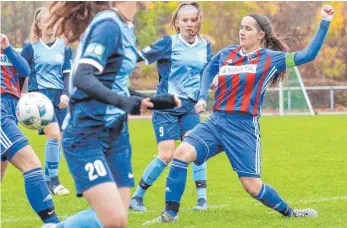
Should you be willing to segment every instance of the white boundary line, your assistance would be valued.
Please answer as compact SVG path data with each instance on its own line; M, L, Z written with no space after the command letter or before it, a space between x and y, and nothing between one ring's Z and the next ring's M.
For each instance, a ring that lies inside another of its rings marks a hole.
M317 202L334 201L347 200L347 196L335 196L337 197L326 198L312 199L308 199L293 201L289 201L287 202L291 204L298 203L313 203ZM23 217L21 218L9 218L2 220L1 219L1 223L10 223L22 221L35 220L39 220L39 218L37 217ZM211 205L210 204L209 209L217 209L231 206L234 204L222 204L220 205ZM129 215L140 214L140 212L129 211ZM181 212L188 211L192 210L187 208L182 208L180 211ZM70 215L58 215L60 216L58 217L63 219L68 217ZM161 210L148 210L151 212L161 212ZM260 202L259 205L261 205Z

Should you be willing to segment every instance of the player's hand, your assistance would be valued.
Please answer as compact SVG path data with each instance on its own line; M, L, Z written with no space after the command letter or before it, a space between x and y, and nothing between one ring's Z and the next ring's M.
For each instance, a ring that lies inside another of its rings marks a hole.
M199 100L195 106L195 110L197 113L201 113L205 111L206 111L206 101L204 100Z
M176 108L180 108L182 104L181 100L179 98L179 96L178 98L175 94L174 99L176 106Z
M9 47L10 43L8 37L6 35L2 34L0 34L0 39L1 49L7 49L5 48Z
M141 102L141 107L140 111L141 115L147 115L151 114L151 112L152 110L148 108L153 108L154 106L154 105L151 101L150 103L150 98L144 98Z
M63 94L63 95L60 96L60 102L58 107L60 108L58 109L65 109L68 105L69 101L69 97L68 96Z
M212 85L211 83L210 89L214 92L215 92L218 86L218 76L216 76L213 80Z
M333 7L329 5L325 5L325 7L324 5L321 11L321 14L324 20L331 21L332 21L333 18L335 14Z

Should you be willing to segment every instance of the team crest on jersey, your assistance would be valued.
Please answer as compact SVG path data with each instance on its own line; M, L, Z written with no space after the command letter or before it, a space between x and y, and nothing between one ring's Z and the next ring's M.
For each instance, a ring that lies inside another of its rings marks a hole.
M205 62L207 61L207 55L206 51L200 51L198 52L197 53L197 57L198 57L200 61Z
M247 64L249 65L235 66L222 66L219 71L219 75L230 75L244 73L256 73L257 65L255 64Z
M8 59L7 55L3 54L0 54L0 61L1 65L6 66L13 66L9 59Z
M64 58L62 54L56 54L56 62L61 63L64 61Z
M250 61L254 60L258 58L258 56L256 52L254 52L248 55L248 61Z
M87 55L94 57L100 60L102 59L102 56L105 50L105 48L102 44L96 43L90 43L86 49L86 51L85 51Z

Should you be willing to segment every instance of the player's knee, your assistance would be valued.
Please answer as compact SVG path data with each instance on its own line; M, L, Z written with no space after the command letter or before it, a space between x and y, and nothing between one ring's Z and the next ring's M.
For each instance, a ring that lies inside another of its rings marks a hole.
M178 148L176 150L174 154L174 158L184 161L188 163L190 163L196 160L196 152L194 147L188 143L184 142L182 142Z
M59 141L60 139L61 133L59 127L60 126L56 123L52 123L50 124L46 127L44 128L44 132L47 138L47 139L51 140L55 140Z
M125 213L118 213L112 216L109 216L107 220L103 222L103 226L106 228L125 228L127 225L127 217Z
M173 142L162 142L158 144L158 154L161 160L165 162L166 163L170 163L172 161L175 149L175 141L171 141Z
M18 151L12 158L10 162L23 173L24 173L33 169L42 167L39 159L29 144Z
M173 152L161 152L163 153L159 153L159 158L167 164L171 162L173 158Z
M261 179L259 178L241 177L240 179L243 186L246 192L253 196L257 196L259 193L261 189L262 183Z

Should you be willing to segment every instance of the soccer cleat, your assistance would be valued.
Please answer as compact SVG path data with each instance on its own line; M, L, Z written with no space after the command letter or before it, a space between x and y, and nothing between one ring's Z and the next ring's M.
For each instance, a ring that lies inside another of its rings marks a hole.
M318 215L317 211L313 209L309 208L305 209L293 209L293 210L290 216L289 217L301 218L306 217L317 217Z
M176 216L174 217L167 212L163 212L160 216L150 221L148 221L142 224L144 226L146 226L158 223L166 223L173 222L178 220L178 216Z
M57 228L57 224L55 223L46 223L48 224L44 224L41 228Z
M60 184L58 185L51 185L49 188L50 191L55 195L66 195L70 194L69 190L64 187L64 186Z
M199 198L197 204L193 209L194 210L207 210L208 208L207 200L203 198Z
M143 198L141 197L136 196L132 198L130 202L129 208L135 211L142 212L146 212L147 210L144 205L143 202Z

